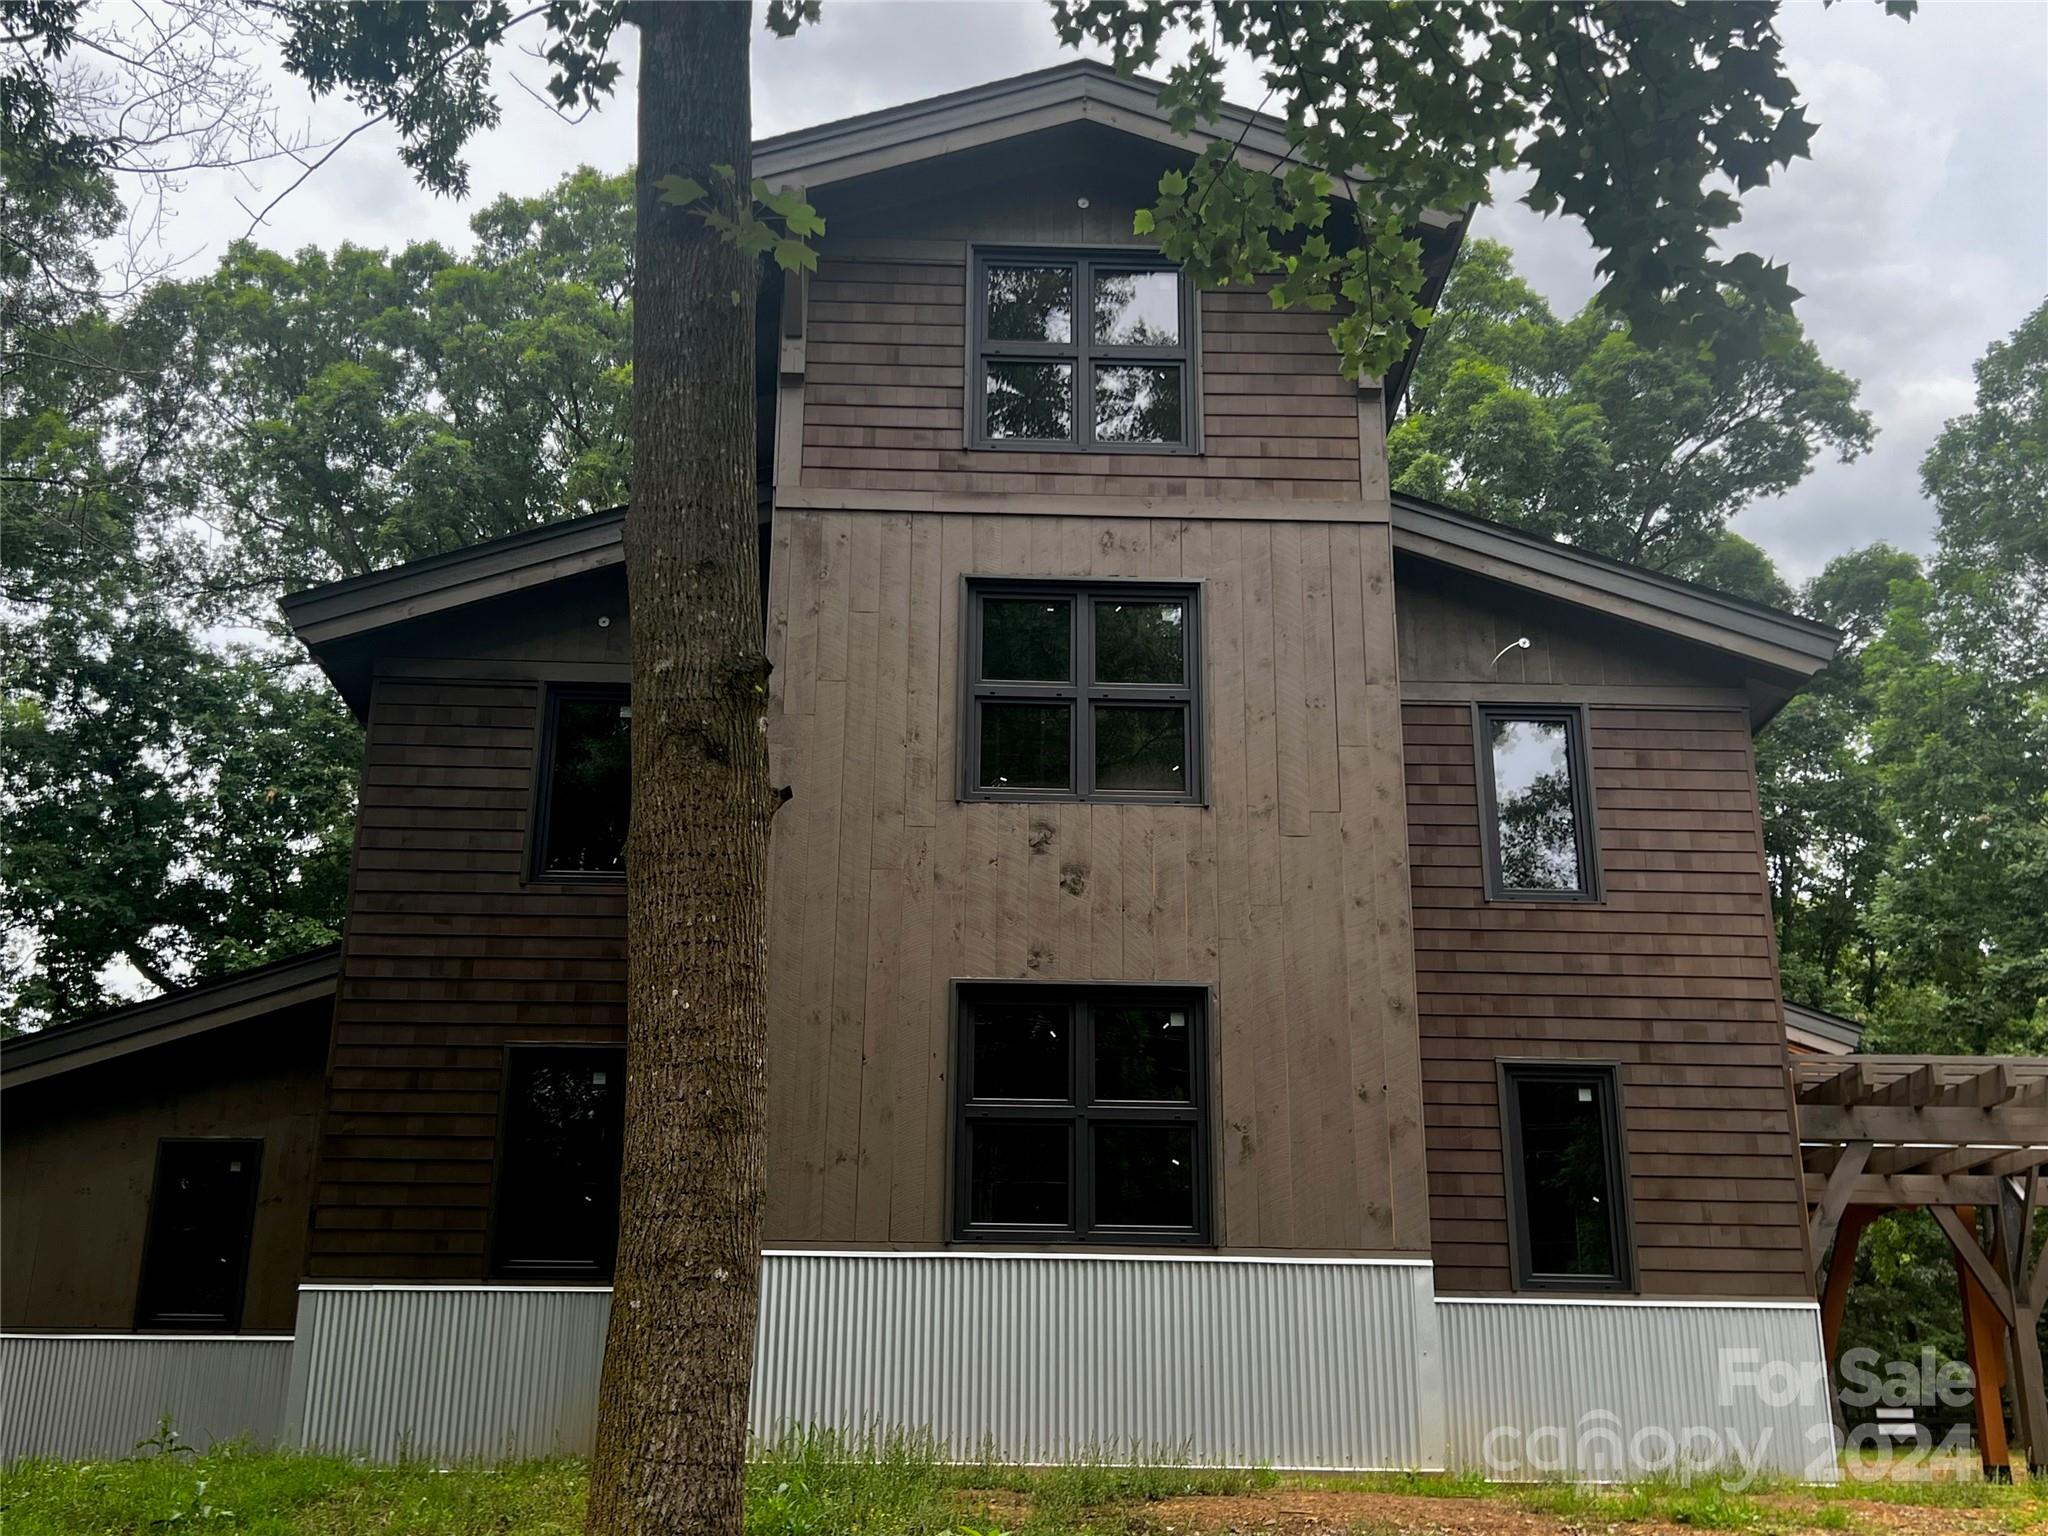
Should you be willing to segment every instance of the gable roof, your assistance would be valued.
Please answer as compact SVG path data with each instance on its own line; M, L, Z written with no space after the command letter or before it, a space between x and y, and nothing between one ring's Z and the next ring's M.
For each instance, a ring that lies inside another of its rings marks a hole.
M0 1041L0 1090L15 1088L69 1071L307 1003L333 999L339 976L341 946L337 944L112 1011Z
M1393 497L1392 535L1395 551L1615 618L1721 653L1766 684L1758 722L1831 659L1841 635L1823 624L1667 576L1617 562L1410 497ZM289 624L358 709L362 680L342 660L378 629L527 590L560 578L623 564L624 508L551 525L287 596L282 605Z
M1076 122L1092 122L1194 154L1216 137L1238 141L1241 162L1255 169L1274 171L1290 158L1285 120L1225 102L1192 136L1177 133L1157 99L1163 82L1137 75L1121 75L1110 65L1083 57L1040 70L759 140L753 146L753 173L774 185L812 190L841 181ZM1432 212L1425 216L1425 227L1447 230L1463 222L1465 212Z
M1240 162L1255 170L1276 171L1291 160L1285 119L1227 103L1191 133L1177 132L1157 98L1164 83L1141 75L1124 75L1098 60L1079 58L1044 69L759 140L752 147L754 174L773 185L810 191L1076 123L1090 123L1196 156L1213 139L1234 141ZM1416 230L1423 245L1421 306L1435 307L1474 211L1470 208L1426 211ZM1384 404L1390 422L1413 370L1424 332L1411 328L1408 349L1382 379Z

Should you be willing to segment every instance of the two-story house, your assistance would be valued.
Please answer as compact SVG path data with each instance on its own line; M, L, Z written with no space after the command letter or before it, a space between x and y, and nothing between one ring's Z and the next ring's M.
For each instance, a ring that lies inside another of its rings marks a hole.
M1198 291L1131 231L1163 171L1189 161L1145 85L1077 64L762 142L755 173L805 190L829 222L815 277L769 283L760 310L761 475L773 765L792 792L771 833L767 1243L756 1423L927 1430L958 1451L1037 1461L1091 1452L1303 1467L1543 1465L1529 1438L1555 1432L1575 1467L1657 1464L1660 1433L1727 1460L1727 1437L1784 1471L1832 1462L1825 1394L1760 1391L1744 1369L1816 1371L1821 1347L1760 830L1752 735L1834 650L1817 625L1390 494L1383 436L1406 370L1362 387L1343 377L1323 319L1240 289ZM278 1388L281 1436L368 1453L542 1451L587 1444L614 1236L622 1081L629 620L618 515L606 513L297 595L287 617L367 727L358 838L293 1289L262 1297L262 1327L295 1318ZM146 1327L136 1273L179 1263L249 1268L250 1223L235 1220L109 1269L93 1318L22 1314L38 1235L9 1226L9 1327ZM1277 126L1233 109L1223 127L1255 165L1285 156ZM1439 287L1463 229L1449 216L1417 231Z

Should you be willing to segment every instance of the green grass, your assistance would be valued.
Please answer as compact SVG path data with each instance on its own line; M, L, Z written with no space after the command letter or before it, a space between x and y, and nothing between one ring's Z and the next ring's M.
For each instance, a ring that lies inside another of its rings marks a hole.
M1711 1483L1648 1482L1619 1487L1489 1483L1473 1475L1306 1476L1094 1461L1053 1468L942 1464L923 1441L901 1435L858 1444L811 1434L762 1448L748 1472L747 1536L1121 1536L1153 1530L1146 1506L1171 1497L1317 1489L1461 1499L1489 1498L1558 1521L1560 1530L1645 1524L1717 1531L1860 1530L1852 1502L1862 1500L1986 1511L2013 1532L2048 1529L2048 1499L2036 1491L1975 1481L1851 1482L1828 1488L1770 1481L1736 1494ZM202 1456L167 1454L120 1461L23 1463L0 1474L0 1525L6 1536L213 1536L568 1536L581 1530L586 1468L578 1459L445 1467L426 1461L372 1466L341 1458L221 1448Z

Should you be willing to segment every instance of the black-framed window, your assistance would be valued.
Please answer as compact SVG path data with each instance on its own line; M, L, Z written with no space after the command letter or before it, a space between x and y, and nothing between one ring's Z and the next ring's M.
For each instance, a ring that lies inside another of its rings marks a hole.
M1598 900L1599 877L1590 762L1584 709L1577 706L1528 706L1486 703L1474 706L1487 896L1493 899Z
M1188 586L1119 582L1073 583L979 580L969 583L964 668L967 683L961 739L962 798L1040 801L1065 799L1163 803L1199 803L1204 790L1197 590Z
M970 1240L1180 1244L1208 1242L1211 1223L1204 999L1198 993L1145 987L1039 987L964 989L959 998L955 1138L955 1235Z
M975 346L969 435L972 446L1156 452L1186 451L1193 447L1196 391L1192 307L1188 285L1176 267L1141 254L982 250L976 255L972 298Z
M535 806L531 875L538 880L623 880L630 797L630 707L628 690L621 687L550 687L546 693Z
M1516 1286L1521 1289L1626 1290L1634 1285L1618 1069L1611 1064L1502 1062L1499 1070L1504 1152Z
M261 1139L225 1138L159 1140L137 1309L138 1327L232 1332L240 1329L263 1150Z
M611 1275L616 1244L625 1083L625 1050L618 1046L535 1045L507 1046L501 1092L491 1249L493 1273L601 1279Z

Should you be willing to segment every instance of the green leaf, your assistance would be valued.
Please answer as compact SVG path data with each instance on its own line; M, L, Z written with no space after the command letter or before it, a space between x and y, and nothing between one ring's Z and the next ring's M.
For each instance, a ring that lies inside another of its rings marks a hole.
M659 192L659 200L662 204L678 207L687 207L703 199L707 194L703 185L694 179L687 176L672 173L658 179L655 184Z

